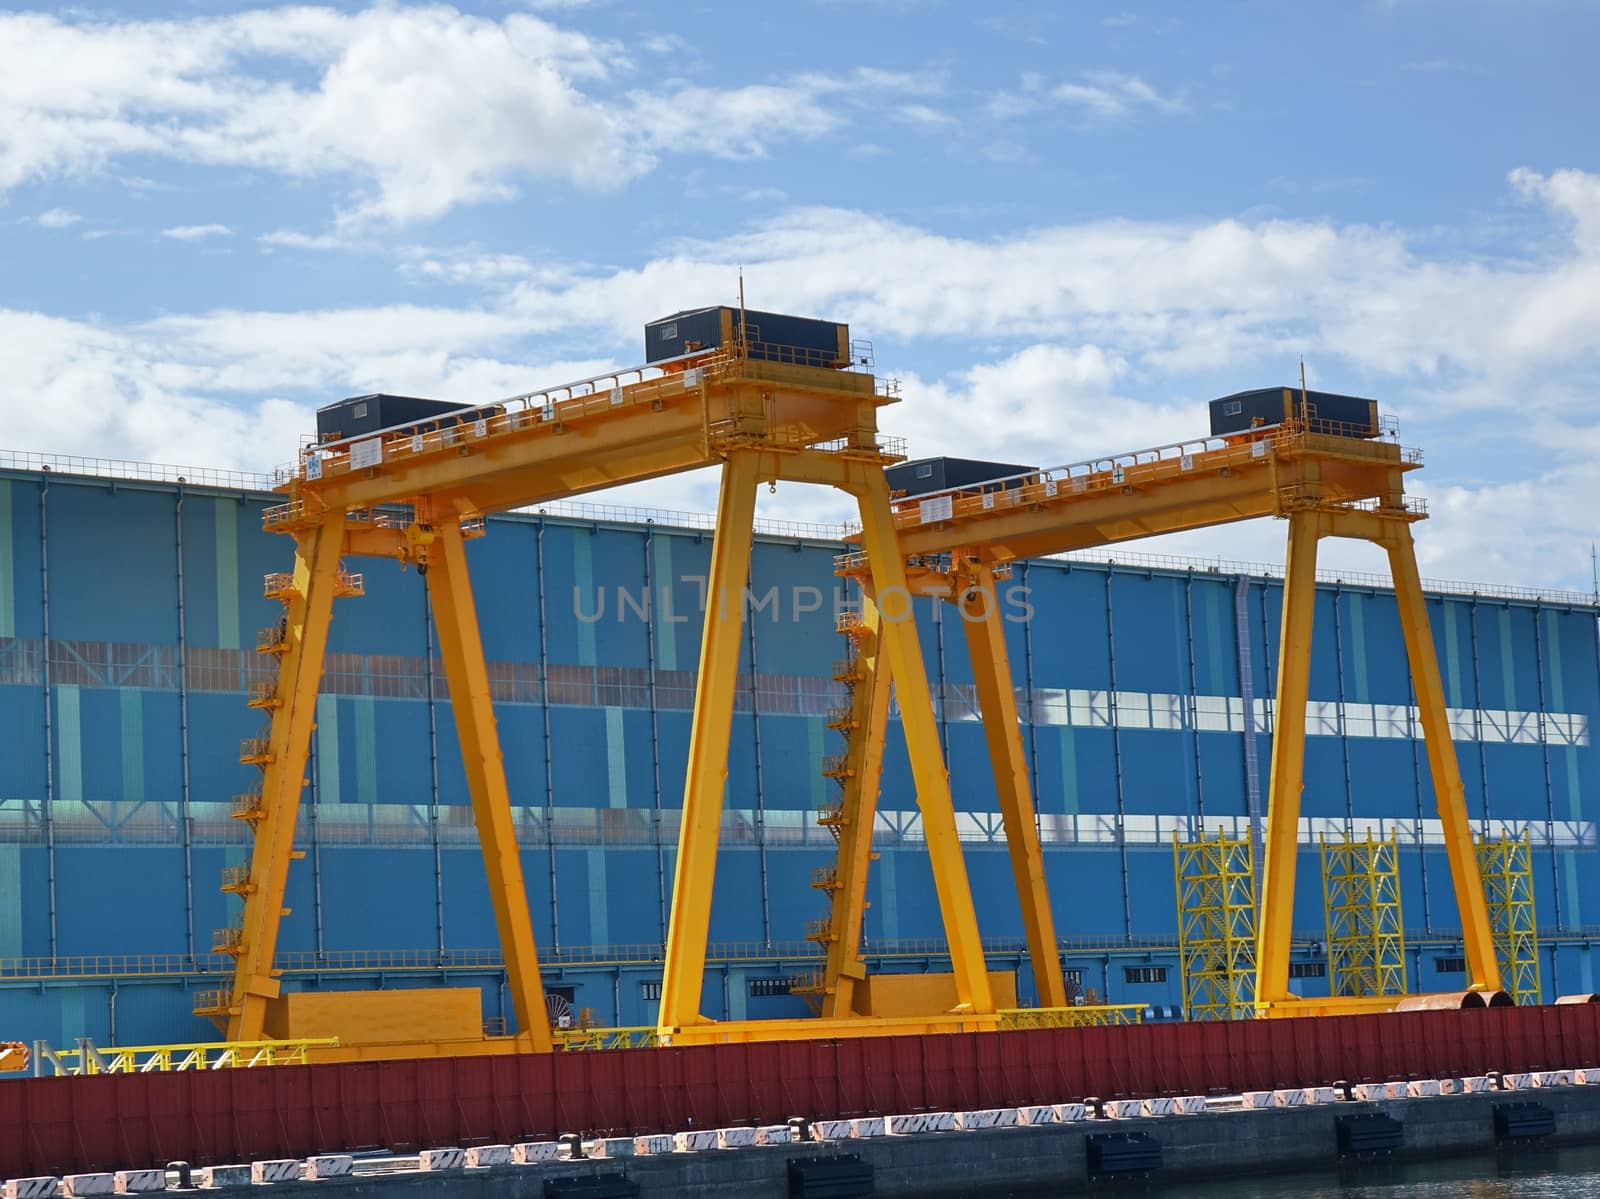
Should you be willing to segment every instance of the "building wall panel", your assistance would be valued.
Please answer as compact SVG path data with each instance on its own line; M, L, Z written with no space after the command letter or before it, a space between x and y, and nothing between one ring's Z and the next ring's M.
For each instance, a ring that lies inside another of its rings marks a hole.
M289 565L290 541L260 532L263 498L185 488L180 523L177 488L49 479L53 780L45 782L43 622L39 476L4 476L9 633L0 627L0 712L15 750L0 760L0 836L14 846L20 901L0 943L23 957L49 955L52 864L58 954L188 948L188 894L199 949L239 906L215 891L220 868L245 861L249 838L226 805L258 777L236 761L238 741L264 723L243 693L270 665L253 654L254 634L281 610L261 596L261 575ZM468 548L537 933L543 945L631 944L660 937L659 861L670 885L710 538L702 533L592 520L516 515ZM1241 818L1247 810L1243 727L1252 725L1264 804L1281 584L1247 580L1243 635L1255 712L1243 705L1235 577L1042 561L1016 569L1034 619L1005 624L1061 933L1070 938L1173 933L1170 833L1200 816ZM494 934L449 705L437 679L436 736L428 736L425 580L391 562L360 561L369 595L337 605L313 773L318 809L301 814L284 949L370 950L436 946L440 905L432 845L439 840L446 944L491 946ZM1547 987L1580 979L1590 960L1578 926L1600 903L1590 796L1600 788L1591 724L1600 714L1594 612L1479 597L1429 598L1430 621L1457 726L1457 752L1474 820L1532 824L1540 921L1573 930L1551 951ZM758 538L750 578L758 609L745 628L711 938L794 941L827 904L805 883L833 848L810 815L835 789L818 776L821 756L843 747L822 714L844 698L826 674L846 645L834 632L834 545ZM1347 813L1400 827L1406 924L1450 930L1457 920L1443 853L1409 844L1438 834L1425 755L1370 705L1408 708L1412 698L1392 595L1340 584L1318 593L1304 813L1337 832ZM921 603L919 624L984 935L1009 939L1021 929L996 811L985 741L971 711L971 671L959 618ZM880 854L869 883L868 944L941 935L901 729L891 722L880 801ZM1296 927L1320 926L1320 864L1310 844L1299 857ZM182 529L187 671L177 671L177 544ZM188 707L189 824L181 822L180 682ZM1123 966L1141 959L1120 950L1091 965L1117 998ZM640 978L581 983L639 1004ZM1173 1002L1176 980L1138 984L1150 1002ZM1421 981L1444 950L1413 955ZM552 928L552 857L560 927ZM430 761L438 756L437 825Z

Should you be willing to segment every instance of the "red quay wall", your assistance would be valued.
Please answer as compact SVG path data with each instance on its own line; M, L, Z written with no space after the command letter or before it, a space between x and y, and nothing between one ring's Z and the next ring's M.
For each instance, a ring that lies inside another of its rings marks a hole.
M639 1133L807 1118L1002 1107L1100 1097L1224 1093L1364 1081L1600 1066L1600 1004L1338 1017L631 1050L199 1072L0 1081L0 1178L153 1165L180 1158L200 1165L384 1146L395 1149L550 1139L563 1132Z

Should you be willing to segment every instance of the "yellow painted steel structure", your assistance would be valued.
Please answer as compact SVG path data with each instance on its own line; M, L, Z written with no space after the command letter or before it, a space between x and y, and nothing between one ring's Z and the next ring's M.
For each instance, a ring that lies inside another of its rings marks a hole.
M1401 911L1398 839L1375 839L1369 831L1364 839L1320 840L1325 918L1331 994L1338 997L1372 997L1404 995L1406 991L1405 945Z
M256 835L248 869L223 880L244 903L240 924L218 931L213 944L236 960L233 983L206 1007L235 1042L258 1039L281 989L274 956L334 598L361 591L344 558L387 555L426 571L519 1032L475 1043L345 1047L332 1052L344 1058L548 1050L556 1045L542 1013L539 965L507 808L506 786L463 545L491 513L712 465L722 472L656 1036L662 1044L1000 1028L965 867L912 607L914 593L953 602L964 617L1027 935L1047 1003L1065 997L1019 735L1014 690L1000 630L997 580L1016 559L1263 516L1286 518L1289 536L1262 910L1256 933L1256 1006L1263 1014L1294 1014L1287 979L1317 541L1332 536L1371 540L1388 551L1459 905L1473 987L1496 990L1498 976L1409 529L1424 514L1404 497L1402 479L1421 456L1335 428L1298 423L1123 455L1021 477L1005 489L893 504L882 468L902 455L877 432L877 409L897 399L897 388L797 350L773 356L736 340L725 348L515 398L442 421L306 447L265 527L294 537L295 569L267 581L286 615L257 645L280 662L276 685L250 697L271 723L240 755L262 769L261 788L236 798L235 813ZM846 675L853 684L850 711L839 714L848 749L836 765L842 799L825 818L839 833L839 865L821 881L834 900L825 928L824 1015L815 1020L712 1023L699 1012L757 486L782 482L836 487L854 499L860 518L860 555L840 565L867 593ZM860 931L891 678L895 689L952 969L957 1003L950 1010L904 1019L860 1019L847 1001L861 976Z
M876 594L901 597L899 609L886 612L875 643L896 682L958 998L948 1026L994 1027L998 1022L945 773L883 467L900 455L876 434L876 409L895 398L893 387L789 353L781 363L736 343L726 351L516 398L465 420L306 447L283 504L268 513L266 527L295 538L296 570L267 584L285 606L285 619L258 639L260 649L281 659L277 685L251 699L271 714L271 726L243 755L263 770L262 788L239 799L235 811L256 833L250 867L224 880L245 906L240 924L218 931L213 944L237 960L232 988L208 997L202 1005L237 1040L258 1037L281 988L273 961L334 596L354 592L340 563L346 555L389 555L426 571L518 1025L515 1037L485 1039L481 1052L555 1047L543 1010L538 962L510 825L503 771L463 545L489 513L696 467L721 466L722 477L662 987L658 1035L679 1041L793 1035L769 1021L746 1033L728 1024L711 1031L699 1011L756 490L763 481L808 483L840 488L856 500ZM351 1046L328 1057L376 1057L377 1046Z
M274 1066L307 1064L315 1051L337 1047L338 1039L288 1040L264 1040L252 1042L220 1042L105 1048L98 1048L85 1038L75 1049L55 1049L43 1042L34 1043L36 1072L46 1075L68 1076L262 1068Z
M1479 865L1484 881L1490 922L1506 991L1517 1004L1538 1004L1543 997L1533 889L1530 834L1525 830L1520 838L1508 836L1481 841L1478 846Z
M1228 837L1220 831L1214 836L1184 842L1174 835L1173 846L1184 1018L1192 1020L1246 1019L1254 1015L1255 977L1255 878L1253 844L1249 838Z
M1003 490L979 489L905 501L894 516L914 591L947 599L959 594L961 562L1001 565L1016 560L1267 516L1286 520L1288 536L1263 875L1256 932L1255 1010L1265 1016L1310 1014L1310 1003L1291 994L1288 984L1318 542L1330 536L1368 541L1385 550L1390 567L1465 943L1470 990L1498 992L1500 980L1410 528L1426 516L1425 506L1404 495L1403 475L1421 465L1420 452L1325 421L1292 421L1244 434L1170 445L1022 475ZM836 934L850 945L858 942L860 913L856 909ZM1337 1010L1337 1001L1317 1001L1317 1010Z

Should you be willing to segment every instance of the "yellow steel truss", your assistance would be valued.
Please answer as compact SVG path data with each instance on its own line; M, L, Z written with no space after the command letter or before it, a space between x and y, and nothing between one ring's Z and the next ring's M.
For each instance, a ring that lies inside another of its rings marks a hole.
M314 1050L335 1048L340 1044L336 1038L181 1044L150 1046L99 1048L81 1038L76 1049L54 1049L42 1041L34 1043L35 1070L41 1074L70 1075L122 1074L252 1068L307 1064Z
M1142 1022L1143 1004L1124 1004L1120 1005L1076 1005L1002 1010L999 1014L999 1030L1074 1028L1135 1024Z
M1402 995L1406 992L1406 972L1399 883L1397 839L1375 839L1369 830L1364 840L1320 841L1331 995L1342 997L1366 997Z
M1520 839L1508 836L1479 842L1477 853L1486 894L1487 908L1505 989L1517 1004L1537 1004L1543 999L1532 878L1531 843L1526 829Z
M1250 838L1229 838L1219 831L1216 836L1183 842L1174 834L1174 865L1178 913L1178 935L1184 1014L1190 1020L1246 1019L1254 1015L1255 969L1255 883L1253 846Z

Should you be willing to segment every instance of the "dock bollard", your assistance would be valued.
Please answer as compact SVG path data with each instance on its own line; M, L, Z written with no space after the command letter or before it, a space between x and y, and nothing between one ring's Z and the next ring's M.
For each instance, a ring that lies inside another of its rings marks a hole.
M574 1159L583 1159L585 1155L582 1138L578 1134L570 1133L563 1133L558 1138L559 1143L566 1148L568 1157Z
M1105 1119L1104 1100L1099 1097L1089 1096L1084 1099L1084 1105L1091 1110L1095 1119Z
M1336 1080L1333 1085L1334 1089L1339 1093L1339 1097L1344 1101L1354 1101L1353 1084L1346 1080Z
M168 1162L166 1170L177 1174L177 1189L195 1189L191 1164L186 1161L179 1160Z
M1502 1090L1507 1089L1503 1072L1498 1070L1489 1070L1484 1075L1489 1079L1492 1090Z
M808 1142L811 1136L810 1123L807 1118L796 1116L788 1119L787 1124L790 1130L791 1142L801 1143Z

